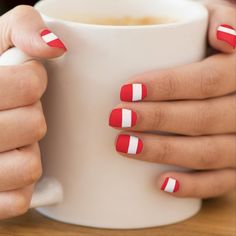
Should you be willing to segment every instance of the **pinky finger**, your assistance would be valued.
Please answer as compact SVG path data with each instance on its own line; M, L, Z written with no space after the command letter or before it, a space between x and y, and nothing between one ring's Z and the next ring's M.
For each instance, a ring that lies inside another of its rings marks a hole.
M224 169L222 170L217 170L196 172L192 173L190 172L186 173L180 172L171 172L165 173L159 178L158 183L161 190L177 197L203 198L207 198L216 197L221 195L235 188L236 188L236 169Z
M34 187L35 186L31 185L21 189L4 192L0 192L0 220L9 218L24 214L28 211L30 204L33 191Z

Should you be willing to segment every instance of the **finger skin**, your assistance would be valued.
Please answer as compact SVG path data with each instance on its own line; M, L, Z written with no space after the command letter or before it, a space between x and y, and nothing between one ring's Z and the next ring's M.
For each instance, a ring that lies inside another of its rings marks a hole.
M25 187L21 189L10 191L4 192L0 192L0 220L1 220L21 215L27 212L29 208L34 188L34 185L30 185Z
M222 170L217 170L188 173L178 172L168 172L161 175L158 179L157 184L160 190L166 178L170 177L179 181L179 188L177 192L167 193L176 197L185 198L210 198L219 196L224 194L227 192L236 188L236 169L220 169Z
M32 144L34 145L27 146L19 149L13 150L8 152L0 153L0 192L13 190L15 189L19 189L34 183L40 178L42 173L42 169L40 157L40 153L38 144Z
M143 147L141 153L136 153L128 154L125 150L129 149L124 145L117 150L121 155L125 157L130 158L137 160L145 161L162 164L167 164L199 170L216 169L229 168L233 167L236 168L236 135L225 135L211 136L195 137L173 136L165 136L149 134L137 133L124 133L127 135L131 135L137 137L141 140ZM115 147L117 144L115 142Z
M38 103L28 106L11 110L1 111L0 112L0 152L12 150L20 147L29 145L38 141L43 138L46 133L47 129L46 122L43 113L42 107L40 102L36 102Z
M0 67L0 110L7 110L11 109L25 106L30 105L37 102L41 97L45 91L47 86L47 73L45 69L42 64L36 61L31 61L25 63L21 65L13 66L6 66Z
M51 58L58 57L62 55L66 52L66 48L56 47L49 46L43 39L41 35L42 32L47 29L47 28L40 15L33 7L21 5L15 8L8 12L0 18L0 54L7 50L9 48L13 46L19 48L29 55L33 57L40 58Z
M169 102L125 103L120 104L116 109L121 108L129 109L136 114L137 118L135 126L128 128L122 128L127 131L160 131L193 136L212 134L219 134L236 133L236 124L235 120L236 114L236 96L232 95L223 97L211 99L203 101L185 101Z
M161 101L191 99L205 99L225 95L236 91L236 54L231 55L217 54L199 62L171 69L154 71L149 72L135 76L131 80L126 83L129 84L133 84L135 83L144 84L147 89L147 95L144 99L144 101Z

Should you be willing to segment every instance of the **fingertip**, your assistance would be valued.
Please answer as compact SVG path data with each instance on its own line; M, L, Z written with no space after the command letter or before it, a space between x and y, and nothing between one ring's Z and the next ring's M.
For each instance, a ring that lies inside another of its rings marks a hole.
M32 42L27 48L27 45L22 46L28 54L34 57L39 58L45 58L50 59L59 57L64 55L67 51L67 49L64 43L60 40L58 36L51 31L47 29L41 29L36 35L32 35Z
M67 50L67 49L62 39L59 38L52 30L48 29L43 20L41 16L34 8L25 6L21 6L12 10L10 15L11 17L11 23L9 26L9 17L4 21L3 25L6 24L9 28L7 37L10 38L10 42L7 44L16 46L29 55L36 58L53 58L62 56Z
M209 34L209 41L211 46L216 49L224 53L226 53L231 54L235 52L236 44L236 28L235 15L236 11L232 7L221 5L216 5L211 11L210 25Z

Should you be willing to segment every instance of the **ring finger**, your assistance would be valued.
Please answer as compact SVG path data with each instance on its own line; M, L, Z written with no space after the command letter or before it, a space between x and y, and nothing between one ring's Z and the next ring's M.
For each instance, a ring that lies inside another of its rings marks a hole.
M116 146L116 150L125 156L133 159L165 164L169 164L188 168L201 170L206 169L215 169L232 167L236 167L236 135L227 135L196 137L170 136L166 136L138 133L140 134L120 134L117 138L115 146Z

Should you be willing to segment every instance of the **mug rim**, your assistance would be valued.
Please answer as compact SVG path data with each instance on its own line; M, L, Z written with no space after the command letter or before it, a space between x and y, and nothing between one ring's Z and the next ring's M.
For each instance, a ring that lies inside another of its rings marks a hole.
M208 17L208 11L206 7L202 4L198 2L194 2L189 0L180 0L194 6L198 7L198 11L201 11L202 13L195 17L190 19L188 18L181 20L173 22L165 23L161 24L141 25L108 25L96 24L79 22L71 20L63 19L59 17L51 16L48 14L42 13L40 8L45 4L47 4L47 1L43 0L39 0L34 6L34 7L40 14L43 18L49 21L51 21L55 20L58 22L68 25L77 26L85 28L108 29L130 30L135 29L143 29L164 28L174 28L178 26L185 25L204 19Z

